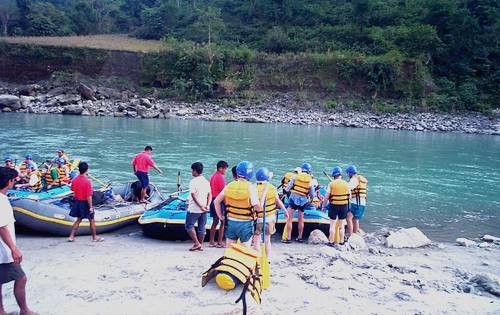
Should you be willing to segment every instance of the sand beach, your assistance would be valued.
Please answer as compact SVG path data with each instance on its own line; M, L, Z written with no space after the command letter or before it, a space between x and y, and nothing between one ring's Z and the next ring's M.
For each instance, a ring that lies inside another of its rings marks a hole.
M500 246L490 243L485 249L478 246L464 247L453 244L437 244L415 249L391 249L383 246L380 234L367 234L367 248L359 250L340 250L322 245L294 244L287 245L276 242L271 263L272 286L262 293L262 305L256 305L249 295L249 314L498 314L500 310L499 288ZM89 237L79 237L75 243L68 243L65 238L24 234L18 234L18 244L24 254L23 266L29 278L28 298L33 309L42 314L241 314L242 304L233 304L241 291L223 292L212 282L204 288L201 287L201 274L222 255L223 249L205 247L204 252L188 252L190 243L153 240L144 237L138 226L131 226L105 236L105 243L91 243ZM6 310L15 314L17 308L9 285L4 286L3 293Z

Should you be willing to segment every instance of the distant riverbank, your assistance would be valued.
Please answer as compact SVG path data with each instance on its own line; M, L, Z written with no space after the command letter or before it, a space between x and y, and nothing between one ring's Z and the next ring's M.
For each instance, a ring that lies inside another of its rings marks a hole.
M181 101L161 99L153 95L142 97L126 89L111 88L80 83L71 85L58 82L27 85L15 85L0 82L0 108L2 112L18 112L42 114L60 114L90 116L107 116L137 118L160 119L170 118L257 123L282 123L300 125L314 125L340 127L388 129L420 131L453 132L500 135L500 126L499 119L476 113L455 113L451 114L435 113L383 113L361 112L344 109L328 109L322 100L302 100L292 93L265 95L253 100L235 99L230 100L224 99L190 103Z

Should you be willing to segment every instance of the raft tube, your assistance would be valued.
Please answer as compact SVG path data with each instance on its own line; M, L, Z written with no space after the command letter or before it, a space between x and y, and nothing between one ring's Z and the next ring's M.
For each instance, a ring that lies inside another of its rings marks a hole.
M71 196L38 199L34 198L24 198L16 196L11 198L11 203L13 207L15 219L17 224L34 231L56 235L68 236L71 230L72 225L76 219L70 216L69 217ZM129 224L136 222L137 219L144 211L155 207L162 203L165 199L155 186L150 184L150 193L149 204L141 204L134 202L123 201L130 197L131 188L132 182L111 187L114 198L110 198L100 205L95 206L95 216L97 233L103 233L115 230ZM91 233L89 220L83 220L76 235L88 235ZM121 196L117 198L114 196Z
M186 240L190 238L185 230L185 224L187 209L187 199L189 196L189 191L185 191L172 194L169 197L163 204L152 209L145 211L143 215L140 216L139 223L145 235L152 238L166 240ZM212 219L208 213L207 217L206 229L209 230L212 224Z

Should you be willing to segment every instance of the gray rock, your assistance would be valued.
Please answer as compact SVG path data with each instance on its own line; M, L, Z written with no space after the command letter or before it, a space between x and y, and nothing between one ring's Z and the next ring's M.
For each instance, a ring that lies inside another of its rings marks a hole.
M125 117L126 113L124 112L114 112L113 116L116 117Z
M39 88L39 86L37 85L27 85L19 88L19 94L23 96L34 96L36 93L37 88Z
M82 98L78 95L66 94L64 95L60 95L55 98L58 104L62 105L62 106L74 104L78 103L81 99Z
M2 112L12 112L12 109L9 107L3 107Z
M482 238L483 241L488 242L500 243L500 238L498 237L497 237L490 235L484 235Z
M85 107L81 113L82 116L92 116L92 114L89 109L86 108Z
M400 292L396 292L394 295L396 298L402 301L410 301L412 299L410 295L408 293L401 291Z
M386 246L390 248L416 248L426 246L431 244L431 240L426 236L416 227L406 229L402 229L393 233L387 237L386 242Z
M488 275L484 274L480 274L473 276L470 280L471 283L475 284L478 288L491 294L497 297L500 297L500 288L499 283L497 279L494 279Z
M130 105L132 108L136 108L141 105L141 103L139 99L133 98L135 99L130 100Z
M317 229L311 232L308 239L308 243L311 244L326 244L328 243L328 239L324 233L321 230Z
M145 107L147 108L151 108L153 106L149 99L145 98L141 98L140 100L140 104Z
M461 246L469 247L471 246L475 246L477 245L475 241L469 240L465 238L457 238L456 241L457 244Z
M178 116L185 116L189 114L191 112L187 109L181 109L177 111L176 114Z
M52 89L47 92L47 95L51 97L57 96L63 94L65 94L66 90L64 87L57 87Z
M16 95L3 94L1 95L0 96L0 108L3 107L9 107L13 110L16 110L21 108L21 105L19 97L15 96Z
M251 116L249 117L245 117L243 120L243 122L252 123L265 123L266 121L266 120L255 116Z
M481 248L486 248L494 246L491 244L493 243L485 242L481 242L478 246Z
M78 93L82 96L81 97L87 100L90 100L95 101L96 99L94 90L92 89L88 86L83 83L80 83L77 88Z
M85 108L81 105L70 105L63 108L62 114L71 115L80 115L83 113L84 109Z
M21 95L20 98L21 108L26 109L30 105L33 98L34 97Z
M354 234L350 236L347 242L347 245L352 249L356 251L365 250L367 249L367 246L364 240L361 236L357 234Z

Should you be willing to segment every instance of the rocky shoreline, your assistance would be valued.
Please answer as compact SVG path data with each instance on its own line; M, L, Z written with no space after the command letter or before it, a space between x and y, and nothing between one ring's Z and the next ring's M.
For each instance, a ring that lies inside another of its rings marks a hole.
M388 129L418 131L455 132L477 134L500 135L500 122L497 115L494 119L478 113L450 114L426 113L379 113L327 110L319 104L300 102L291 94L282 93L254 103L248 102L244 105L225 104L217 101L207 101L192 103L161 99L152 95L148 97L141 97L127 89L117 89L81 83L65 84L44 83L27 85L16 85L0 82L0 111L5 112L14 112L44 114L60 114L90 116L108 116L151 119L155 118L160 119L170 118L255 123L283 123L299 125L314 125L340 127Z

